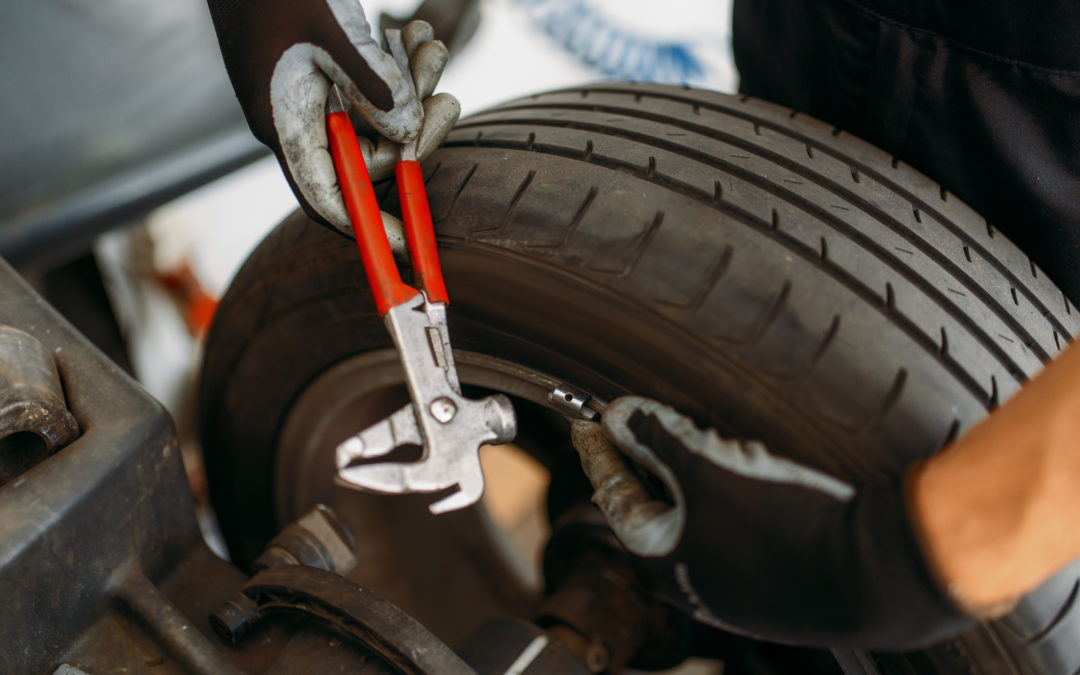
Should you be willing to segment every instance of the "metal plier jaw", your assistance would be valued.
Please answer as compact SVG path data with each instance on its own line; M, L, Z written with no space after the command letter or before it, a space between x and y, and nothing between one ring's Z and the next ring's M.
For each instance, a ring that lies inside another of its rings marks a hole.
M430 303L422 292L412 300L389 310L384 319L401 359L412 403L339 445L336 452L339 479L349 485L384 493L426 493L443 491L456 485L459 490L429 505L430 512L437 514L469 506L482 498L484 481L479 459L479 446L509 442L516 435L516 419L509 398L500 394L477 400L462 397L448 337L445 303ZM382 457L405 445L420 445L424 450L419 462L357 463Z
M385 493L441 492L457 486L458 490L430 504L431 513L440 513L468 506L480 500L485 486L478 453L481 445L510 442L516 434L515 414L508 398L499 394L475 401L462 396L447 329L447 293L440 266L426 188L414 141L403 146L395 171L412 268L420 290L403 283L387 240L379 207L350 119L339 96L330 98L327 125L329 147L376 307L390 333L402 364L411 403L387 418L343 442L335 449L339 480L347 485ZM401 31L386 31L387 42L403 77L415 90ZM420 445L424 451L418 462L377 461L404 445Z

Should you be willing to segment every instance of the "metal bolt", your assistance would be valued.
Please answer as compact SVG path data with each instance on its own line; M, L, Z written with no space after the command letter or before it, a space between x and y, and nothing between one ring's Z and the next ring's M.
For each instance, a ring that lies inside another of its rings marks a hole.
M431 402L429 409L432 416L438 421L443 424L449 423L453 419L456 414L457 410L456 406L452 400L446 397L440 397Z
M209 621L212 627L219 636L229 644L236 644L255 624L259 620L258 606L256 602L242 593L237 593L235 597L229 601L220 609L209 617Z

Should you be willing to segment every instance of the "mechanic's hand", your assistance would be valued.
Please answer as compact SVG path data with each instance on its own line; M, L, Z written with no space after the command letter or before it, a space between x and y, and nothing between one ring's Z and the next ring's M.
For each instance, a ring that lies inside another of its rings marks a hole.
M421 161L436 148L456 121L461 107L451 95L431 96L449 56L445 46L434 38L431 25L415 21L404 27L403 34L417 91L415 96L390 56L374 40L359 0L209 0L226 67L253 134L274 151L294 192L308 215L351 235L351 228L329 152L325 124L325 105L333 83L337 85L346 99L372 129L377 140L359 139L373 181L392 175L397 144L419 137L418 156Z
M626 396L611 403L601 418L603 432L617 448L663 481L676 505L662 518L670 532L651 538L649 559L641 559L643 576L657 592L693 609L698 620L756 637L786 643L904 649L939 640L961 629L972 620L950 605L931 577L908 520L903 490L899 484L855 488L833 477L772 454L761 443L723 440L714 430L702 431L688 418L655 401Z

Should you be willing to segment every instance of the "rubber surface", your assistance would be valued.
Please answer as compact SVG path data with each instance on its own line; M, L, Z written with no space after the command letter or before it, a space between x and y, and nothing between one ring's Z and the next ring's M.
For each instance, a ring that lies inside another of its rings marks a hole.
M451 304L451 329L455 345L532 365L605 399L628 391L660 398L726 433L761 438L774 450L856 482L887 480L954 439L1005 399L1078 333L1080 313L1025 255L937 184L872 147L826 124L761 101L663 86L610 84L546 94L512 102L462 121L424 166ZM296 216L285 223L252 255L222 303L207 349L200 407L213 498L231 546L248 552L273 533L271 467L278 422L303 385L338 360L388 342L371 306L351 243ZM875 668L888 673L1044 673L1070 675L1080 670L1080 611L1076 610L1077 567L1053 578L1007 617L917 655L874 655ZM388 184L381 203L391 211L398 200Z

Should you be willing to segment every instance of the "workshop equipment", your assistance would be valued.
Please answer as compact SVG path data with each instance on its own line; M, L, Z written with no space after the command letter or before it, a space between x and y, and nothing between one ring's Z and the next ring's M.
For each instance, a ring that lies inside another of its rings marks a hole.
M469 506L481 498L484 485L478 452L481 445L509 442L516 435L516 421L510 400L501 394L474 401L462 396L450 342L447 321L448 298L437 255L433 226L420 164L416 160L416 141L402 146L396 175L408 247L419 289L404 284L394 261L371 181L345 105L335 87L327 120L329 143L344 198L376 306L392 338L403 367L411 403L336 447L338 475L345 484L384 493L440 492L457 486L458 490L430 504L431 513L441 513ZM415 90L400 30L386 31L387 43L403 75ZM424 451L418 462L373 462L406 445L420 445Z
M0 324L0 486L23 473L75 439L80 433L79 424L68 409L53 353L48 350L33 336L12 326Z

